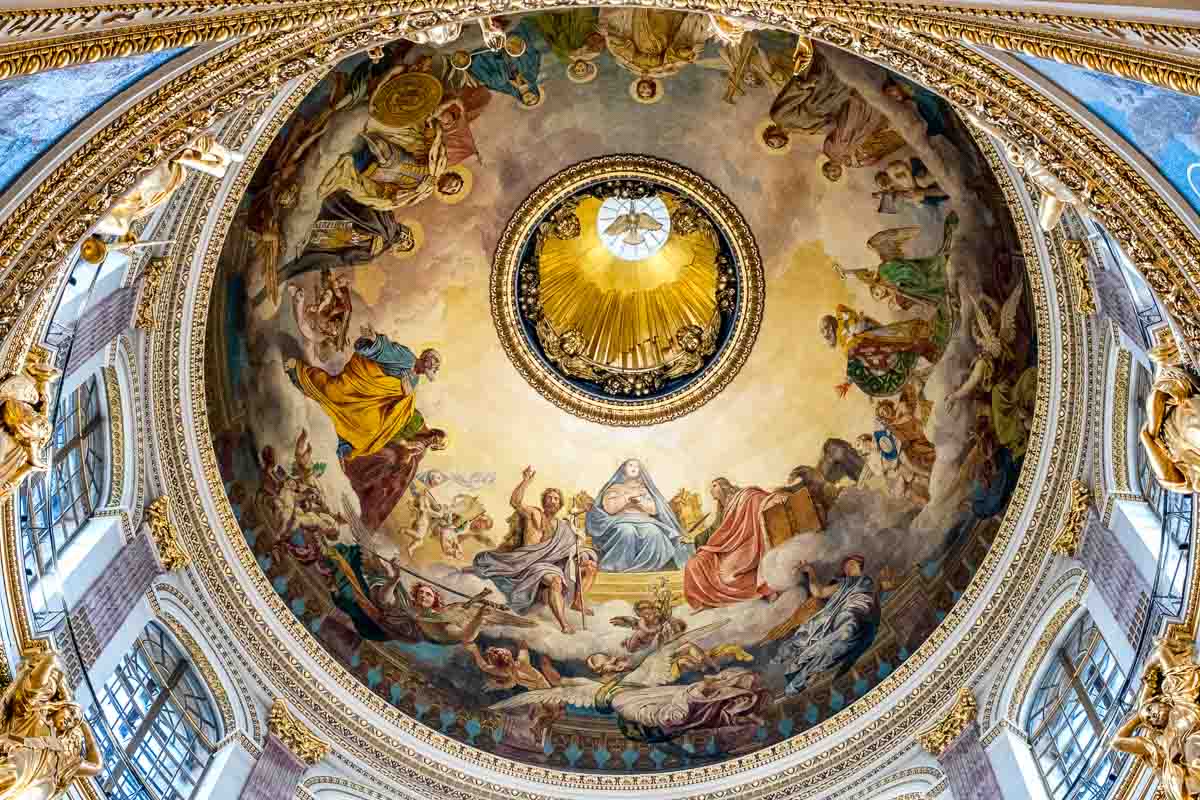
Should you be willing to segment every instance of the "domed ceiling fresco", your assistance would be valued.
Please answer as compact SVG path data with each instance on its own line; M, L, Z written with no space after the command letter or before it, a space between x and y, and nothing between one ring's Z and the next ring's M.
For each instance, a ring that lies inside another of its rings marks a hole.
M301 102L264 156L225 244L208 337L209 414L227 493L246 539L275 591L336 662L406 714L454 738L526 763L600 772L678 769L748 753L811 728L864 696L924 642L967 585L999 526L1024 459L1037 377L1024 263L1002 192L968 128L938 97L868 62L773 31L744 29L706 16L628 8L539 13L393 45L343 62Z

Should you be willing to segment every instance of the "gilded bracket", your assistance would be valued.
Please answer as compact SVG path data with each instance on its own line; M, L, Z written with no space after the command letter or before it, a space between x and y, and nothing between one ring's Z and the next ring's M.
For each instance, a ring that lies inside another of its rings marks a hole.
M155 546L162 564L169 571L176 571L186 568L191 562L191 557L182 547L170 518L171 504L169 496L163 495L146 507L146 519L151 539Z
M931 728L918 735L919 742L930 754L940 758L945 751L977 719L977 702L970 688L965 686L959 689L955 703L946 715Z
M1092 494L1087 484L1080 480L1073 480L1065 519L1057 537L1051 545L1051 552L1068 557L1073 557L1077 554L1087 522L1092 504Z
M277 737L291 753L306 764L313 765L329 754L332 746L317 737L290 711L282 698L276 698L271 707L268 726L270 733Z

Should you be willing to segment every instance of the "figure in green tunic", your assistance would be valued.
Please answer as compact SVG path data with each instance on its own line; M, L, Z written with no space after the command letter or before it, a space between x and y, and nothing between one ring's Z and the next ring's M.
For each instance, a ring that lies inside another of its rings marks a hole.
M905 246L920 233L921 227L915 226L889 229L875 233L866 244L880 256L881 263L874 269L843 270L839 264L835 267L842 277L853 276L869 286L872 296L905 311L918 304L932 309L937 307L946 296L947 288L946 270L954 234L959 221L956 213L952 212L945 219L943 240L940 249L931 256L916 258L906 257Z

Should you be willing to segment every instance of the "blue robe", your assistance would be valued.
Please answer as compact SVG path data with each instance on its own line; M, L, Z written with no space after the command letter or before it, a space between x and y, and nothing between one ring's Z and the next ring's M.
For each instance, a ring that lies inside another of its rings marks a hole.
M878 628L879 613L874 579L865 575L839 578L839 588L816 615L798 627L783 644L773 660L777 664L785 664L787 683L785 695L794 695L803 691L811 679L826 670L835 669L839 675L848 670L873 642Z
M643 470L640 476L656 506L656 511L652 518L640 513L609 514L602 507L603 496L613 485L624 482L623 464L598 493L595 505L586 515L585 527L600 558L599 570L610 572L651 572L682 567L693 552L692 546L681 541L682 527L666 499L658 490L649 475Z
M514 59L502 50L498 51L489 51L473 56L468 72L490 90L507 94L521 101L520 91L513 85L518 77L522 78L532 91L540 93L538 82L541 65L541 54L534 45L535 39L531 27L523 21L509 32L509 36L517 36L526 42L526 51L519 57Z

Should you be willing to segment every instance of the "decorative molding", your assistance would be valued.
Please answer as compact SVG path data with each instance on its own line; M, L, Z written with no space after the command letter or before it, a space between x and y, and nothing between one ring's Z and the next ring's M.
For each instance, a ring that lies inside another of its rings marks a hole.
M124 490L126 446L123 407L119 381L116 369L110 366L103 366L100 371L107 402L107 420L109 431L109 488L107 505L110 510L120 508Z
M1129 398L1132 363L1132 354L1129 350L1121 348L1118 353L1113 388L1113 407L1110 440L1115 485L1118 492L1132 493L1129 483L1128 462Z
M136 328L147 331L153 328L155 324L155 305L158 299L159 289L165 274L173 268L173 263L170 258L162 257L153 257L148 260L141 277L142 284L141 293L136 306L134 322Z
M179 542L176 530L171 521L171 503L169 495L162 495L146 507L146 518L151 538L157 551L159 558L165 569L172 572L181 570L191 564L191 557Z
M292 754L305 763L313 765L329 754L331 746L317 737L290 711L282 698L276 698L271 707L268 728Z
M232 706L221 679L212 664L191 633L180 619L169 613L162 613L156 601L155 614L165 625L187 653L192 663L199 671L213 696L221 716L223 732L228 736L236 731L236 723ZM149 597L153 597L153 589L147 593Z
M1082 606L1083 600L1089 581L1085 576L1075 594L1054 613L1026 659L1010 701L1006 716L1008 720L1019 721L1020 712L1034 677L1055 642L1067 623Z
M1077 479L1073 481L1067 503L1066 515L1057 537L1051 545L1051 551L1056 554L1073 558L1077 553L1087 521L1092 503L1091 491L1085 482Z
M1078 309L1080 313L1091 316L1097 312L1093 287L1090 274L1090 250L1086 241L1075 239L1065 239L1063 243L1063 248L1067 258L1067 262L1075 281L1075 287L1078 299Z
M1105 504L1101 519L1102 524L1107 528L1111 528L1112 519L1117 503L1124 501L1140 502L1145 503L1145 498L1140 494L1129 492L1113 492L1106 495L1105 500Z
M946 715L931 728L917 736L923 748L935 757L940 757L945 751L977 718L977 703L971 688L964 686L958 690L956 701Z

